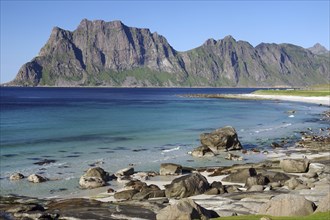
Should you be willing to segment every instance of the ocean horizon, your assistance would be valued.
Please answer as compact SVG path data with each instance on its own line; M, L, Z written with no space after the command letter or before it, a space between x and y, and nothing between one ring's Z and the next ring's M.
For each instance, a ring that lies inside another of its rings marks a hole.
M288 146L301 137L300 132L309 129L317 132L320 127L326 127L320 119L320 115L327 107L304 103L264 100L215 99L182 97L186 94L237 94L254 92L257 88L90 88L59 88L39 87L35 88L15 87L1 87L0 129L1 133L0 175L1 195L15 194L27 196L46 197L80 194L78 182L84 171L93 166L100 166L110 173L132 165L136 171L159 171L160 164L169 162L191 167L222 166L238 163L258 162L265 159L264 154L244 155L244 161L228 161L221 155L211 158L194 158L187 153L200 145L199 135L226 126L233 126L236 130L243 147L247 149L256 148L263 150L269 149L272 142L284 142ZM53 180L35 185L26 181L11 182L8 177L15 172L20 172L26 176L36 173Z

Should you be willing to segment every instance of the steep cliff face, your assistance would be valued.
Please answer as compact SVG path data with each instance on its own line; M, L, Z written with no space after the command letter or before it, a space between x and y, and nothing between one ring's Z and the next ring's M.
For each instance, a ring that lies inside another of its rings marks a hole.
M233 37L228 36L221 40L209 39L200 47L184 52L178 52L172 48L164 37L147 29L128 27L119 21L105 22L100 20L92 21L83 19L77 29L72 32L55 27L52 31L50 38L37 57L22 66L17 75L10 85L29 86L165 86L265 86L292 85L308 85L324 81L329 70L329 58L325 55L318 55L300 47L287 44L261 44L255 47L244 41L236 41Z

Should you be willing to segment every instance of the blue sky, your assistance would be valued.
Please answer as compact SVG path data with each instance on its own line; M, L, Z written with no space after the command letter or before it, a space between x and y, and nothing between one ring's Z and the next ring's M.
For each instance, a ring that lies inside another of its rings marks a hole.
M255 46L262 42L271 43L290 43L305 47L312 47L317 41L329 49L329 22L330 18L329 11L329 0L317 1L299 1L295 0L289 1L169 1L63 1L31 1L1 0L1 71L0 79L1 83L9 81L13 79L21 66L37 55L42 46L46 43L53 27L56 26L73 31L84 17L90 20L101 19L107 21L120 20L128 26L149 28L153 32L157 32L166 37L169 42L176 50L183 51L197 47L209 38L221 39L228 35L232 35L237 40L245 40Z

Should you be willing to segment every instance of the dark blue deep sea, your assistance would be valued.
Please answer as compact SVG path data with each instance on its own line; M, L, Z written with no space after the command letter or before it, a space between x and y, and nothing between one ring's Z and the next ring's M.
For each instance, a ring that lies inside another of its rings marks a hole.
M327 108L311 104L292 102L189 98L178 96L183 94L206 93L250 93L256 89L166 88L10 88L2 87L0 95L1 100L0 121L0 137L1 145L0 160L1 170L0 175L1 195L14 194L44 197L65 195L78 193L78 179L90 165L98 163L107 171L112 173L133 163L135 170L159 170L160 163L172 162L190 166L213 166L230 165L233 161L227 161L221 156L215 158L199 159L193 158L186 153L199 145L199 135L230 124L237 130L241 142L245 148L269 148L271 142L287 138L293 140L299 137L299 131L309 128L316 129L325 125L319 121L320 115ZM20 172L26 175L37 173L56 180L34 185L26 181L10 182L7 177L14 172ZM242 163L264 160L264 155L247 156ZM43 165L33 164L46 159L53 162ZM286 112L290 110L296 110L294 117Z

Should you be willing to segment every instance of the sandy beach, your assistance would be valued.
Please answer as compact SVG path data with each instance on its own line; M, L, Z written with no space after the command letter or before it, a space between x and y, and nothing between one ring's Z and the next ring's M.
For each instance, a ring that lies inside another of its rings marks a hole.
M293 96L277 95L267 95L249 94L242 94L237 96L240 97L245 98L243 97L260 99L279 100L286 101L301 102L317 104L325 105L329 106L330 104L330 96L314 97Z

